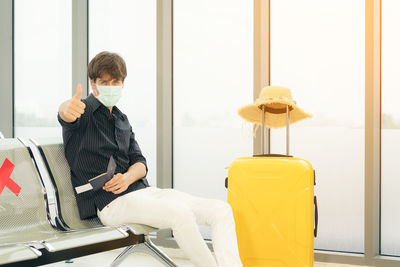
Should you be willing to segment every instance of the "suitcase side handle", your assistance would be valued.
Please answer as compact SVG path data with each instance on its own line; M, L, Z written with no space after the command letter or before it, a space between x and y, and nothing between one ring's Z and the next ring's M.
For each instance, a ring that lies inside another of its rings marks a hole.
M318 197L314 196L314 204L315 208L314 213L314 219L315 223L314 230L314 237L317 237L318 223L318 213L317 198Z

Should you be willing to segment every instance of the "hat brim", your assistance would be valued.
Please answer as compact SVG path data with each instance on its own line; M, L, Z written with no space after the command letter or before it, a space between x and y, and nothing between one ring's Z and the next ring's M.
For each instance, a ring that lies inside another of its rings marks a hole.
M245 120L255 124L262 125L262 111L260 108L260 104L268 105L271 104L282 104L289 105L291 108L289 113L290 119L290 124L292 124L308 118L312 118L312 115L305 112L294 103L292 102L281 100L283 101L267 101L260 103L247 105L243 107L238 110L238 114ZM278 113L265 112L265 126L269 128L281 128L286 127L286 112L277 114Z

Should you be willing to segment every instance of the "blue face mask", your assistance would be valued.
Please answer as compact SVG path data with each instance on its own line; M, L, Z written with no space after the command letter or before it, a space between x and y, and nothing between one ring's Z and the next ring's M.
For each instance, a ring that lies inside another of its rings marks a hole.
M99 94L97 97L101 103L102 103L107 107L112 107L117 104L122 95L122 85L114 86L108 86L96 85Z

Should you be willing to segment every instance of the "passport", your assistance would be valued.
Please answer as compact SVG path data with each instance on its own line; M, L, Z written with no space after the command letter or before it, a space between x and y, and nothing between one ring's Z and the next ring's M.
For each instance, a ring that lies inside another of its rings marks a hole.
M75 187L75 189L77 193L78 194L91 190L97 191L102 188L107 181L111 180L114 175L116 168L116 163L113 157L114 156L111 156L108 164L107 171L95 177L88 180L89 183L81 186Z

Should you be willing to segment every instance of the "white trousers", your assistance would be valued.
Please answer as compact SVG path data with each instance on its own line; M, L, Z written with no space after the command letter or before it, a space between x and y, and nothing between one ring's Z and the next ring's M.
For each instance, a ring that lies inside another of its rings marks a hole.
M174 189L161 189L153 186L135 191L122 196L114 200L101 211L98 211L98 216L104 225L118 225L132 223L144 224L161 229L171 228L175 238L179 246L196 267L236 267L243 266L239 256L234 220L231 207L227 202L215 199L200 198ZM210 226L216 260L212 255L201 235L197 224Z

